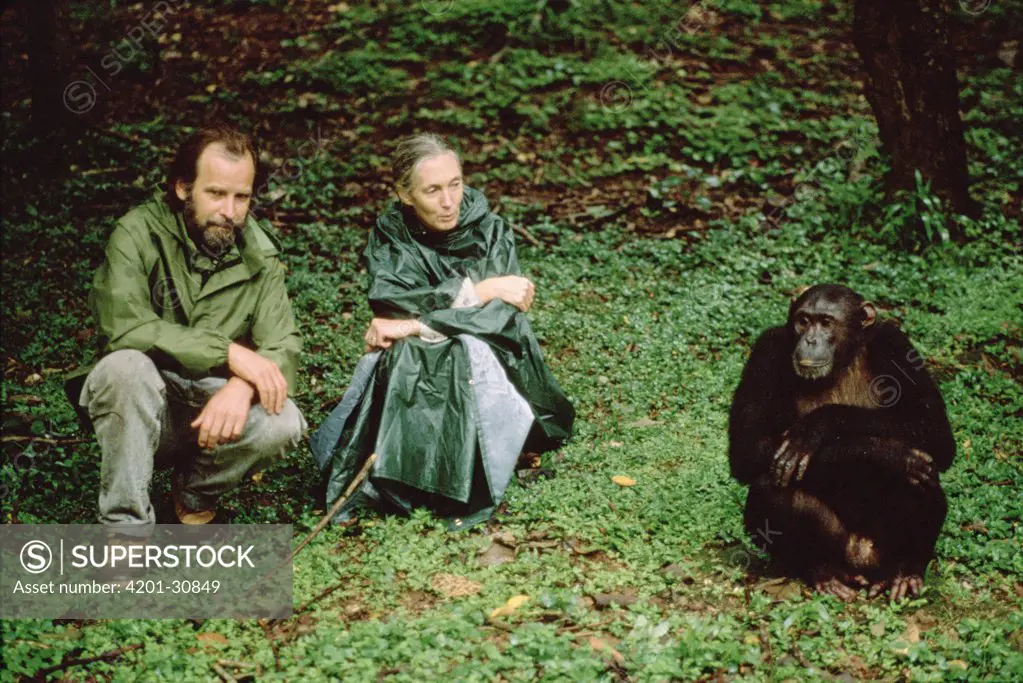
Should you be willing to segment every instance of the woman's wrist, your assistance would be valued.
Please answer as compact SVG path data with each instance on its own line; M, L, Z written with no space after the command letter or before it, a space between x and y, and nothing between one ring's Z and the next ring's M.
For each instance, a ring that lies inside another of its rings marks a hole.
M488 279L475 284L474 288L477 296L483 305L495 298L491 281Z

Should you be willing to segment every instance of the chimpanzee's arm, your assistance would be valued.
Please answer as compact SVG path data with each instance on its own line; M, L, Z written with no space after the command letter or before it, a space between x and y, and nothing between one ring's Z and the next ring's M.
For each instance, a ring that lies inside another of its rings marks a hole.
M955 455L955 443L941 394L925 367L925 361L899 329L891 324L881 324L869 341L867 348L871 378L871 398L877 408L831 405L823 407L806 416L814 430L821 430L832 438L875 437L896 440L926 453L932 458L935 468L941 472L949 468Z
M729 457L732 475L742 483L751 484L770 470L773 455L781 443L781 435L795 420L795 404L792 393L791 350L784 327L776 327L764 332L755 344L733 398L729 421Z

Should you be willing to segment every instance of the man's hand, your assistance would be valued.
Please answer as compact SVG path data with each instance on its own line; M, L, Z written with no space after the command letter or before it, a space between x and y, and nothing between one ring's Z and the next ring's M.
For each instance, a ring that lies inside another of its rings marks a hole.
M231 377L226 384L211 397L191 426L199 430L198 443L201 448L214 448L219 444L236 440L242 434L252 402L255 389L246 381L237 377Z
M364 337L367 347L367 351L377 348L385 349L390 348L393 342L409 336L417 336L420 332L420 323L416 320L396 320L381 318L374 318L371 322Z
M518 307L522 312L527 312L532 305L535 294L535 287L529 279L518 276L503 276L486 279L475 285L477 295L484 304L496 298L500 299L511 305Z
M279 414L283 409L288 393L287 381L276 364L255 352L233 342L228 348L228 366L233 374L252 385L258 393L261 405L268 414Z

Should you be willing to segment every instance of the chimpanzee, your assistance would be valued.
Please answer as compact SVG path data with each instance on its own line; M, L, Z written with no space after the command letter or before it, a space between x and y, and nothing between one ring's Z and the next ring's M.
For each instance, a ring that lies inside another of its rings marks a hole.
M876 322L876 308L851 289L841 285L817 285L804 292L790 306L787 326L765 330L756 343L734 396L729 423L729 456L732 475L750 487L745 513L745 527L790 574L803 578L817 590L847 601L856 598L858 588L867 587L869 598L889 590L892 601L918 594L948 507L937 475L949 468L955 455L955 444L941 394L924 367L923 360L894 322Z

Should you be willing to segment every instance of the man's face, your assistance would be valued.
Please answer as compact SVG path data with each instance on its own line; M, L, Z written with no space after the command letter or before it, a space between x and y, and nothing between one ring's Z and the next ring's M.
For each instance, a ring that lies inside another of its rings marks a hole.
M212 143L202 152L197 162L197 177L190 187L178 179L175 189L178 198L185 202L185 220L189 233L198 245L214 255L221 255L235 243L235 229L242 228L249 209L255 174L254 160L248 153L240 157L229 154L222 143Z
M412 187L408 192L398 190L399 197L404 204L412 206L421 222L430 230L445 232L453 229L457 226L463 193L462 170L457 157L451 152L421 160L413 174Z

